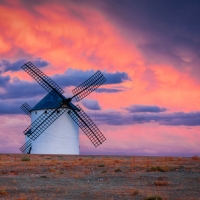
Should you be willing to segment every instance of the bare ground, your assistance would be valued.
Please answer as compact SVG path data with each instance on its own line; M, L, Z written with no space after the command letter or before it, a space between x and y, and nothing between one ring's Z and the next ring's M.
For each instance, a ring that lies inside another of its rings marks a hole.
M195 200L200 199L200 159L197 155L191 158L163 157L133 157L129 156L125 157L117 156L80 156L58 155L29 155L24 158L31 161L23 161L24 155L0 155L0 199L27 200L45 199L72 200L81 199L86 200L90 199L101 200L129 199L144 200L142 199L152 200L156 199Z

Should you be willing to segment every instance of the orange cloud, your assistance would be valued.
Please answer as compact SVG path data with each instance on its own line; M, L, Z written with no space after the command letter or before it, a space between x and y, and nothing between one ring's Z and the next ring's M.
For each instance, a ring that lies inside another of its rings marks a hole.
M16 9L12 9L5 7L0 7L0 16L4 23L1 23L1 28L6 31L5 38L7 41L11 39L13 48L18 48L23 50L23 51L36 57L41 57L51 62L53 66L56 66L56 70L60 71L66 69L67 66L84 69L96 68L109 69L115 71L117 67L119 70L125 67L129 67L134 64L136 65L144 63L141 56L135 47L122 38L116 28L110 24L104 16L96 10L82 6L81 8L70 4L66 7L54 3L46 5L34 7L38 14L34 16L29 12L21 8ZM73 13L79 13L78 17L72 14ZM9 15L11 11L13 15ZM7 47L7 54L9 50Z
M184 111L194 110L196 105L200 107L196 99L199 89L187 75L178 71L171 65L161 65L145 66L145 61L133 41L128 40L122 36L117 27L110 22L100 11L90 7L80 6L70 3L65 6L55 3L51 3L35 6L34 9L37 14L33 15L32 11L26 10L19 6L15 9L2 6L0 8L0 15L1 21L0 26L3 34L0 37L1 51L10 55L11 60L18 56L19 51L25 52L29 58L34 57L41 57L52 64L43 71L48 75L52 75L56 73L63 73L68 67L85 70L93 68L110 71L123 71L127 72L133 81L122 84L129 89L123 92L114 94L99 94L98 98L102 103L105 109L110 108L117 109L121 105L127 106L131 104L159 104L162 106L178 109L182 106ZM29 76L25 75L21 72L17 72L9 75L25 79L30 80ZM148 68L152 71L152 75L146 73ZM194 103L188 104L189 100ZM113 99L119 100L114 102ZM112 98L108 97L112 95Z

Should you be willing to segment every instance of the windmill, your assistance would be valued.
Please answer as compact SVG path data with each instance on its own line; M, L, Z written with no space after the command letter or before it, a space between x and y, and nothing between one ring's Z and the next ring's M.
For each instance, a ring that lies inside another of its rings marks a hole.
M99 70L87 80L77 87L72 90L73 96L69 98L63 96L64 91L52 80L30 62L28 62L21 67L26 72L38 82L48 93L37 105L32 108L25 102L20 108L30 117L31 117L32 123L24 132L26 136L26 141L24 145L20 148L20 151L25 154L32 153L50 153L54 152L62 154L63 152L57 151L52 147L56 142L56 138L59 138L59 134L61 134L60 140L61 144L58 141L56 148L60 148L60 146L65 146L62 148L68 149L63 154L79 154L79 148L78 127L80 127L90 140L93 144L96 147L103 143L106 139L104 136L95 124L82 109L79 105L75 105L71 102L74 97L77 102L84 98L88 95L95 90L106 81L105 77L103 75ZM75 137L72 142L69 139L68 143L64 143L68 140L62 136L68 133ZM53 140L51 137L51 133L55 134L54 135ZM59 128L60 124L66 128L60 127Z

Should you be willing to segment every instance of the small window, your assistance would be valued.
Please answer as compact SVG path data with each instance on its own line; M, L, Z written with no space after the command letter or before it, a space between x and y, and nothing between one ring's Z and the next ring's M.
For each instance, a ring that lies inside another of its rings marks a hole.
M44 113L47 114L47 110L46 109Z
M57 109L57 113L60 113L59 109L58 111Z
M35 111L35 114L37 114L37 111Z

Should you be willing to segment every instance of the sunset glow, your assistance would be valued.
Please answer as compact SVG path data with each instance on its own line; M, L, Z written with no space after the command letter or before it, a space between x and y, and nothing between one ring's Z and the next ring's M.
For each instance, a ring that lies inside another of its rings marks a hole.
M95 148L84 133L80 133L81 154L142 155L180 155L187 156L200 154L200 83L199 78L200 72L199 63L199 34L200 28L195 30L195 20L191 15L186 22L181 13L166 17L163 8L154 7L153 2L142 5L137 1L127 1L127 5L124 1L102 1L98 3L94 1L43 1L39 3L32 1L5 1L0 2L0 26L1 30L0 37L0 122L0 153L20 153L19 148L24 142L23 132L30 123L30 119L20 110L21 103L28 102L32 107L46 94L29 75L22 70L21 66L28 61L32 62L66 91L66 95L71 95L71 90L80 84L96 71L101 70L107 80L98 90L87 97L85 101L95 100L99 104L100 110L93 110L89 107L84 107L84 103L79 103L96 123L107 139L100 147ZM188 12L196 14L192 6L188 0ZM178 22L170 23L176 18ZM148 10L146 13L138 10ZM179 6L181 12L184 8Z

